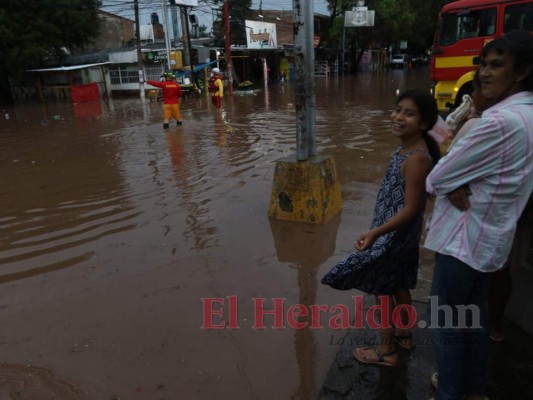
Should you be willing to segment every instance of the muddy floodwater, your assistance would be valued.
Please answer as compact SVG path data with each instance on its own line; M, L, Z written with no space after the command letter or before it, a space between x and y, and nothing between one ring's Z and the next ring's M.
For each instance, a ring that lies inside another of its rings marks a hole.
M265 314L262 329L253 308L263 300L263 309L271 310L282 300L285 312L291 305L352 305L353 292L339 292L319 283L322 274L352 249L355 237L369 226L377 188L398 142L390 133L390 115L397 91L410 87L429 88L428 69L363 72L354 77L316 77L316 132L318 153L335 157L344 203L342 212L324 227L270 220L267 216L275 162L296 152L294 88L291 84L262 87L258 93L224 98L224 111L214 110L206 97L184 99L182 106L183 126L163 130L161 103L131 98L73 105L64 103L26 104L3 108L0 123L0 399L174 400L179 399L311 399L317 396L338 348L336 340L347 332L328 327L329 312L324 313L319 321L324 328L299 329L289 326L286 312L281 315L283 328L275 327L275 315ZM424 251L415 299L425 300L431 275L431 256Z

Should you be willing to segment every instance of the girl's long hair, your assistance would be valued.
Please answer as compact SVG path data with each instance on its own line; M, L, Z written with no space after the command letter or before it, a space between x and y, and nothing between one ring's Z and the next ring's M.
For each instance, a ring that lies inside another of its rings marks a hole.
M428 127L423 133L423 137L427 146L429 153L433 160L434 165L441 159L439 144L428 133L436 123L438 119L438 108L435 100L428 92L418 89L410 89L403 92L398 98L397 103L398 103L404 99L408 99L414 102L418 109L422 120Z

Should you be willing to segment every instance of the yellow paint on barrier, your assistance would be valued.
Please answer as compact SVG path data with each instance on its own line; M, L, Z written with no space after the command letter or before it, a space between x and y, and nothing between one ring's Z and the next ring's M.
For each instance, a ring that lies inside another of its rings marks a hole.
M342 198L333 156L316 156L304 161L297 161L295 155L277 161L275 171L268 215L272 218L291 221L324 224L334 217L342 208Z

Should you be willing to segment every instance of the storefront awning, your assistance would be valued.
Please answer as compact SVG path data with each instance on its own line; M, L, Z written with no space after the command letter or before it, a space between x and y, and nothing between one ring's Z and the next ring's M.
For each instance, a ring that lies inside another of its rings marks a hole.
M217 61L212 61L208 63L199 64L194 66L193 71L195 73L200 71L213 65L217 63ZM184 67L188 69L186 69L178 71L174 73L176 77L179 77L189 75L191 72L190 67Z

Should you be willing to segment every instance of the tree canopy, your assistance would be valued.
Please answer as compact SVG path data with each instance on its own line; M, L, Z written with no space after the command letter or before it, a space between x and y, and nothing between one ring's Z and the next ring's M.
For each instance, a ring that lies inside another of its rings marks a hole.
M75 49L80 48L89 43L97 36L99 27L96 12L101 4L101 0L1 0L0 5L0 59L0 72L4 77L16 75L21 70L38 66L45 60L50 58L59 53L61 48Z
M230 17L230 25L232 44L246 44L246 39L245 20L249 17L252 0L228 0L228 4ZM225 36L223 12L217 18L213 23L213 34L220 41ZM215 5L220 5L221 9L223 1L217 0L213 0Z
M438 14L443 5L452 1L440 0L367 0L364 5L375 12L375 27L348 29L346 33L348 43L355 45L354 41L367 44L373 43L378 44L382 47L397 47L401 41L407 41L409 50L414 53L421 53L431 46L436 28ZM331 36L339 40L342 36L342 31L344 22L343 18L345 11L350 10L357 5L357 0L327 0L328 8L331 12L332 28Z

